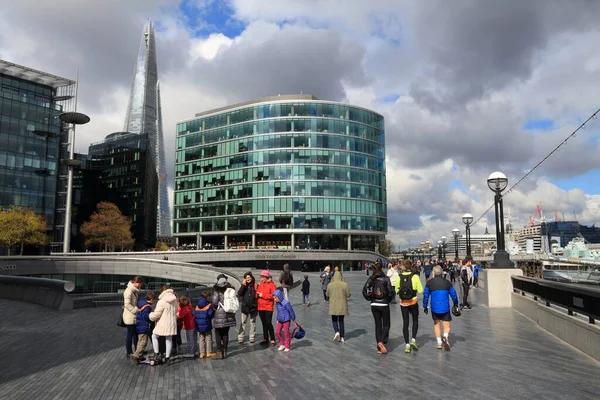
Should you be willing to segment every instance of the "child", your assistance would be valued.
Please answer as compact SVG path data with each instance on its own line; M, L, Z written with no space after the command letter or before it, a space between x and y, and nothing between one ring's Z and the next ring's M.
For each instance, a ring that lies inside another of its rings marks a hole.
M152 305L155 297L153 292L148 292L145 296L145 298L139 300L137 306L139 310L136 314L136 331L138 335L138 341L135 353L132 355L132 359L139 364L140 362L145 360L143 353L148 342L149 337L152 334L153 324L149 319L149 315L152 310L151 304Z
M190 358L192 357L197 358L199 357L198 346L198 342L195 318L189 298L186 296L182 296L179 300L178 310L176 315L182 322L182 327L185 332L186 337L187 351L185 357Z
M217 355L212 350L212 323L211 321L214 315L214 310L210 302L210 293L205 291L202 294L194 311L194 315L196 324L196 328L200 336L200 358L212 358Z
M280 351L289 352L291 343L290 332L290 322L295 320L295 313L289 301L284 299L282 290L278 289L273 294L273 296L277 310L277 322L275 332L280 344L278 350ZM282 328L284 332L284 338L282 338L281 333Z
M310 287L309 277L308 275L304 275L304 280L302 286L303 300L303 304L306 304L307 307L310 307L310 297L309 299Z

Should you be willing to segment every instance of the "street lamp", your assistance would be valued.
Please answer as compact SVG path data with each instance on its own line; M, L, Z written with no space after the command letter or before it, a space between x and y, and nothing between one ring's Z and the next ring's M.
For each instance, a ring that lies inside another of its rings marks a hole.
M438 260L439 262L442 258L442 248L443 244L442 240L439 240L438 243Z
M446 250L445 252L446 246L447 238L444 236L441 237L442 245L442 258L445 262L446 256Z
M494 260L489 267L494 268L514 268L514 263L510 260L509 255L505 248L505 239L502 192L505 190L508 184L508 179L502 172L494 172L488 177L487 182L488 186L495 194L495 209L497 250L494 255Z
M470 228L470 224L471 224L473 220L473 216L469 213L465 213L462 217L462 221L466 226L466 255L465 259L469 260L473 260L471 253L471 245Z
M454 236L455 255L455 262L458 262L458 239L460 232L461 231L457 228L456 228L452 230L453 238Z

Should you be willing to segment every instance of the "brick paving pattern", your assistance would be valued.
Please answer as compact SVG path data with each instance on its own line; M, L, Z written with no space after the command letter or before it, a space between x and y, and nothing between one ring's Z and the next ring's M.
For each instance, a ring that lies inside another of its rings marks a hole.
M418 339L421 351L404 354L399 305L392 305L392 326L387 355L378 355L375 350L373 321L368 303L362 298L361 289L366 278L364 273L353 272L345 274L351 289L350 314L346 319L346 343L333 342L333 331L316 274L311 274L313 306L308 309L301 304L301 294L298 287L290 292L299 322L307 329L307 338L292 343L292 352L280 353L275 347L262 348L258 343L238 345L235 334L231 335L229 358L225 360L181 360L169 366L135 365L124 356L124 331L116 326L119 307L91 308L59 313L33 305L5 300L0 300L0 399L7 399L207 399L372 399L376 398L449 399L519 399L524 398L563 399L598 399L600 395L600 364L536 326L533 322L511 309L491 310L481 305L481 293L476 290L472 297L473 309L454 319L450 339L451 353L435 349L431 317L421 313ZM262 328L257 320L257 341L261 339Z

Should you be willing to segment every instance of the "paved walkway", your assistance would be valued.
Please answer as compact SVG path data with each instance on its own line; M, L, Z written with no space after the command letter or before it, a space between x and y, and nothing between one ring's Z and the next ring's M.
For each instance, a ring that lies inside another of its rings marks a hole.
M202 399L381 399L399 398L426 399L598 399L600 395L600 364L541 329L537 325L513 310L490 310L481 305L477 290L472 298L473 308L454 320L450 339L452 351L446 352L435 349L431 317L421 314L418 341L422 350L408 354L403 353L400 310L394 305L388 355L377 355L374 348L373 322L369 306L359 293L366 278L363 273L346 273L352 292L350 311L346 325L346 344L332 342L333 332L316 275L311 274L314 304L309 310L300 304L301 294L297 288L290 293L299 320L307 330L307 338L293 342L291 353L279 353L274 347L264 348L257 344L239 346L234 337L230 349L230 357L225 360L185 360L170 366L136 366L124 357L124 331L115 325L119 310L115 307L76 310L68 313L59 313L28 304L2 300L0 304L0 398L5 399Z

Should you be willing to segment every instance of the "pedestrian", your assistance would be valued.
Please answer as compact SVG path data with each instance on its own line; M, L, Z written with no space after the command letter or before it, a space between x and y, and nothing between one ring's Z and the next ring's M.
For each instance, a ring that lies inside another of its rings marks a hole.
M351 295L348 284L344 280L343 275L338 271L333 274L331 281L327 288L327 295L330 299L329 308L329 315L331 316L333 328L335 333L333 340L336 341L344 342L345 334L345 317L348 313L348 299Z
M423 268L426 281L427 281L431 278L430 277L432 271L432 267L431 262L427 262Z
M271 278L269 270L263 270L260 275L260 282L256 289L258 314L261 320L263 328L263 337L261 344L266 345L268 344L275 345L275 335L272 321L274 306L273 292L277 289Z
M273 297L277 310L277 322L275 331L280 345L278 349L280 351L289 352L291 344L290 327L290 323L296 319L295 313L289 301L284 298L282 290L278 289L273 293ZM283 329L283 338L281 333Z
M193 312L189 297L184 296L179 299L179 304L177 313L177 317L182 323L182 328L185 332L186 342L186 348L187 352L183 357L192 358L197 358L199 357L197 332L194 313Z
M154 352L154 361L158 364L165 363L169 364L171 359L171 354L173 346L173 337L177 332L177 298L171 288L167 285L163 285L161 293L158 298L159 300L155 310L149 314L149 319L156 322L155 328L153 329L152 340ZM165 351L164 358L161 354L159 348L159 337L165 339Z
M202 294L194 311L194 315L196 323L197 330L199 334L200 342L200 359L216 357L216 354L212 350L212 320L214 316L214 310L210 302L210 293L206 291L202 293Z
M400 302L403 321L403 334L405 342L405 353L410 353L411 349L418 350L418 346L416 342L416 338L418 330L418 318L419 312L417 295L423 293L423 289L419 275L412 272L412 263L408 260L403 260L401 264L402 273L398 277L396 287L398 288L399 304ZM412 336L409 342L409 317L412 317Z
M389 338L390 320L390 309L389 304L393 301L394 295L392 286L390 280L382 271L383 267L379 258L374 265L372 276L368 279L363 288L363 297L371 303L371 310L374 318L377 348L377 354L387 354L387 350L385 346Z
M309 277L308 275L304 275L304 280L302 284L303 302L304 305L305 303L307 307L310 307L310 284Z
M236 326L236 321L235 312L227 312L224 307L226 297L225 292L231 289L233 291L233 296L235 296L235 291L229 283L226 277L222 276L217 281L213 288L214 290L211 299L212 306L215 311L214 315L213 324L215 331L215 338L217 350L216 358L221 359L225 359L227 355L229 340L229 333L230 327Z
M135 276L132 280L128 282L127 286L123 294L124 303L122 316L126 329L126 337L125 341L126 355L129 359L136 349L138 342L138 337L136 331L136 315L139 310L137 306L139 290L143 282L141 276Z
M473 271L471 261L472 260L466 259L463 261L463 265L461 269L460 274L463 292L462 302L461 307L464 308L471 309L471 306L468 301L468 296L470 287L473 283Z
M283 270L281 274L280 273L280 277L279 281L283 290L283 294L286 300L289 300L289 296L288 291L292 288L293 284L293 275L291 271L290 265L286 263L286 264L283 265Z
M241 299L241 322L238 333L238 343L243 344L247 324L250 323L249 337L250 343L255 343L256 322L256 318L258 314L258 303L256 293L256 287L258 286L252 273L249 271L244 274L242 284L238 291L238 295Z
M478 287L478 275L479 273L483 268L480 264L476 264L478 265L475 265L473 273L473 285L474 287Z
M396 287L398 276L399 278L398 269L398 264L394 262L395 263L391 263L386 274L392 284L394 291L394 293L397 293L398 289L397 285Z
M132 359L139 364L140 362L145 360L143 353L147 345L150 336L152 332L153 325L149 318L149 315L152 310L152 306L155 296L153 292L147 292L144 299L140 299L137 305L139 310L136 316L136 329L138 340L135 353L132 355Z
M442 268L436 265L433 269L434 278L427 282L424 292L423 301L424 313L428 314L429 300L431 297L431 313L434 324L434 331L436 338L436 348L441 349L450 350L449 338L451 317L449 297L453 300L454 308L458 308L458 298L455 290L451 283L442 277ZM443 338L441 334L440 321L443 323Z
M324 298L324 302L327 303L329 302L329 298L327 296L327 287L331 280L331 278L330 265L327 265L324 270L322 274L320 276L320 281L322 288Z

